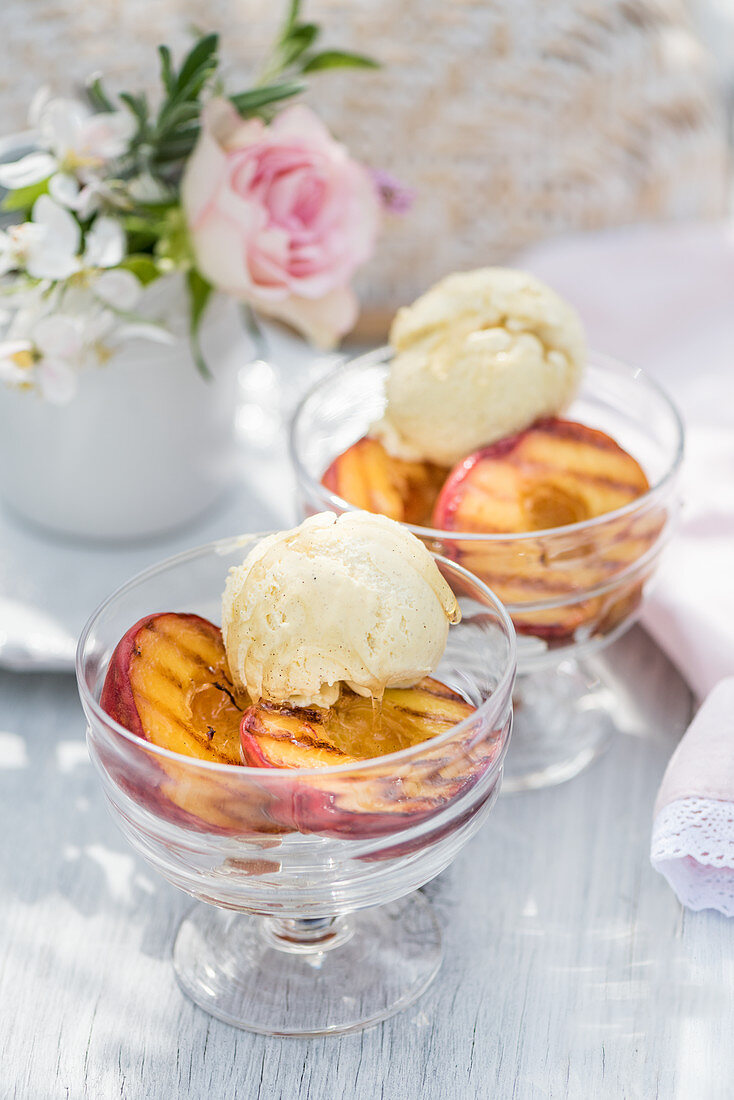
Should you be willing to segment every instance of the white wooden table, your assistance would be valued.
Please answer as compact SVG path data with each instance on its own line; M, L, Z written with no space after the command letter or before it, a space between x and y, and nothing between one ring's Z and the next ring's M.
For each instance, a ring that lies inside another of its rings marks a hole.
M608 651L608 661L618 687L618 723L623 731L605 757L570 784L543 792L501 798L486 824L448 870L426 888L444 929L445 961L435 984L413 1008L366 1033L322 1040L271 1040L231 1028L200 1011L178 991L170 961L171 943L191 900L160 879L127 846L107 815L84 745L84 722L72 675L0 671L0 1097L24 1100L199 1100L378 1100L506 1100L730 1100L734 1093L734 924L712 912L686 913L647 860L652 804L665 764L692 712L688 688L649 639L637 628ZM159 545L136 551L130 570L115 551L106 558L107 580L88 574L94 555L75 567L68 548L25 542L7 529L0 541L0 595L30 597L49 553L60 577L57 613L78 615L82 591L94 601L131 571L166 555ZM235 504L207 521L205 533L190 542L293 521L284 447L274 446L245 466L249 505L240 518ZM26 589L15 591L16 576L25 570Z
M488 822L448 870L427 887L445 932L445 964L433 987L413 1008L365 1034L314 1041L272 1040L239 1031L208 1017L179 993L169 959L173 933L191 901L154 875L127 847L108 817L84 747L84 724L72 676L0 672L0 826L2 833L0 917L0 1096L25 1098L265 1098L469 1098L723 1098L732 1096L734 1049L731 1042L734 996L734 924L713 913L686 913L648 863L650 816L656 784L692 709L689 693L677 674L642 632L636 629L610 651L610 664L624 686L618 714L624 729L605 758L571 783L548 791L501 799Z

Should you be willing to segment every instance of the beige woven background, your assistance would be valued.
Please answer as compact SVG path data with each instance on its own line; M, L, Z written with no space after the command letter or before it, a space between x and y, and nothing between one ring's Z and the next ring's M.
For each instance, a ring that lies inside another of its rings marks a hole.
M325 42L370 52L385 64L380 73L331 73L315 78L310 100L359 159L389 170L418 190L418 200L408 217L391 220L377 256L360 278L360 291L373 321L449 270L504 260L523 245L560 232L649 219L717 216L726 201L727 148L724 115L716 95L707 56L692 31L683 0L309 0L304 13L326 25ZM109 72L111 85L121 88L152 81L155 45L163 40L183 49L189 26L220 30L233 75L243 75L266 47L284 6L281 0L4 0L5 49L0 75L0 103L5 130L24 126L26 106L40 81L66 92L96 68Z

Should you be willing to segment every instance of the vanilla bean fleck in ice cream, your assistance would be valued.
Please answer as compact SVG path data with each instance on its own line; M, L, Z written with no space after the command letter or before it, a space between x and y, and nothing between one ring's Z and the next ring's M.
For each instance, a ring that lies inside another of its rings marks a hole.
M533 276L514 269L486 268L449 275L396 315L389 338L395 352L387 384L387 405L384 418L370 430L395 457L452 465L473 451L526 427L540 417L560 414L571 403L578 389L586 353L583 327L575 310L547 286Z
M387 687L410 687L435 669L445 649L449 625L461 618L456 598L424 545L404 527L380 515L323 513L306 519L299 527L266 537L228 577L222 603L222 629L230 670L235 682L256 699L299 706L331 706L338 698L342 683L361 695L380 698Z

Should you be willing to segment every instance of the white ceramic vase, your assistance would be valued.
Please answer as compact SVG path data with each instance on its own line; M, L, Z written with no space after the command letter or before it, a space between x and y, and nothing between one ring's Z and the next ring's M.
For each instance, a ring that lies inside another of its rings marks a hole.
M129 340L103 365L82 371L77 394L67 405L52 405L34 392L22 392L0 385L0 495L13 511L32 523L68 536L96 540L132 540L154 536L187 524L210 507L233 481L236 474L235 422L238 399L238 371L252 357L236 304L223 296L212 297L201 326L201 344L213 379L204 380L192 359L187 336L188 316L183 282L174 275L148 286L140 313L164 324L176 334L175 344L166 345L140 339Z

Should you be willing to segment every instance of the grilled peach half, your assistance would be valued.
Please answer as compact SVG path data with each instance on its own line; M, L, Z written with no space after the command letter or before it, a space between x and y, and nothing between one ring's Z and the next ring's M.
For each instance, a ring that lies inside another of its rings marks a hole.
M354 506L369 512L382 514L397 521L417 525L427 525L438 494L449 472L448 468L425 462L406 461L390 455L379 440L365 437L354 444L335 459L323 475L322 484Z
M411 689L387 689L378 710L370 702L345 688L336 704L328 710L282 707L261 703L250 708L243 717L241 735L245 762L258 767L323 769L323 775L295 777L283 799L280 812L282 823L301 832L337 836L377 836L405 829L437 813L478 779L498 751L499 740L489 739L473 745L471 731L463 733L460 743L450 739L407 763L381 766L377 760L367 779L358 772L328 773L333 765L349 765L395 752L437 737L472 715L475 709L458 694L430 676Z
M632 609L642 594L639 578L605 596L583 597L583 592L599 587L643 557L658 535L664 520L660 514L620 518L590 529L584 536L574 531L565 536L562 528L618 510L649 491L648 479L638 462L605 433L572 421L549 417L516 434L475 452L455 467L444 486L434 507L433 526L447 530L495 535L529 533L525 540L458 541L453 550L463 565L484 580L507 605L549 601L553 606L512 614L516 630L560 644L568 640L581 628L593 632L607 632ZM531 531L549 532L533 540Z
M252 700L236 689L228 669L221 631L212 623L194 614L158 613L140 620L125 635L112 654L100 700L101 706L116 721L150 743L194 759L241 766L240 723ZM134 769L119 763L117 779L134 798L170 819L201 830L221 832L245 832L257 822L258 831L264 831L264 808L242 798L242 786L228 780L227 773L198 771L174 760L152 754L141 769L147 778L136 781ZM156 785L150 784L151 771L159 777Z

